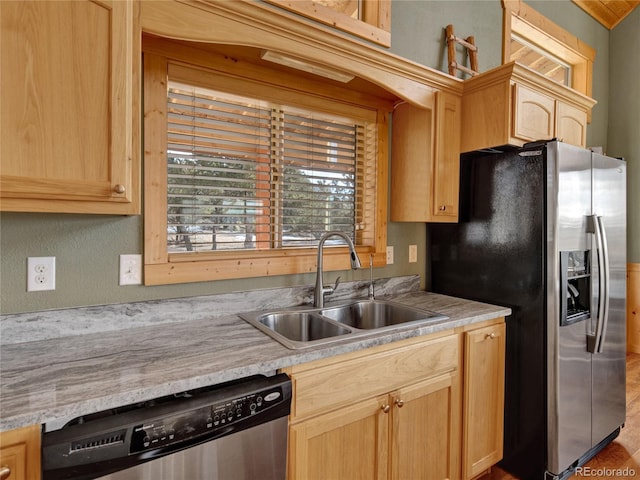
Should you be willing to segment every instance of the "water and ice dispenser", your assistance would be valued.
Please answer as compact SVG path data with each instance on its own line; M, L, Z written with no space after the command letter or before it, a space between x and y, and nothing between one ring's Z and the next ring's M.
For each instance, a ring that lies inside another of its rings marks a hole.
M560 252L560 326L569 325L591 317L591 251L564 251Z

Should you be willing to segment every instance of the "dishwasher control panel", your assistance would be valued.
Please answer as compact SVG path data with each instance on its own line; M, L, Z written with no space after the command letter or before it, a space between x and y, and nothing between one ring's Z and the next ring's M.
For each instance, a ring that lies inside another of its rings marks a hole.
M183 412L148 420L138 425L134 426L130 446L130 453L136 453L159 448L176 443L181 443L206 434L208 438L214 432L218 430L223 431L227 428L264 411L283 399L283 393L281 387L273 387L259 392L245 395L218 403Z
M291 381L285 373L270 376L256 375L223 383L183 391L68 419L62 419L46 424L42 436L42 480L91 480L211 442L245 431L249 434L258 426L277 421L279 426L290 412L292 389Z

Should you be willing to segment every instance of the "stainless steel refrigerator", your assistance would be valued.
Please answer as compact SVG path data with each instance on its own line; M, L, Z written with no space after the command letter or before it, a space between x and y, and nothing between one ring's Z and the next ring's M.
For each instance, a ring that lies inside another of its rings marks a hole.
M502 153L484 152L463 155L461 161L460 223L453 225L428 225L430 286L431 291L512 307L513 313L506 321L505 427L503 468L521 479L566 478L617 436L625 421L625 360L626 230L626 163L622 160L608 157L556 141L528 145L524 148Z

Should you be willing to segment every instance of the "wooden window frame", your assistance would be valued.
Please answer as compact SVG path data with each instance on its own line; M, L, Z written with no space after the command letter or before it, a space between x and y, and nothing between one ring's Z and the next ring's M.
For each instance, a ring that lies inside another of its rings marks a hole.
M369 206L373 226L365 245L355 247L362 260L372 256L375 267L386 264L387 222L388 145L388 116L393 106L379 99L371 98L367 104L363 96L337 87L328 90L321 83L314 92L313 86L316 82L279 71L273 71L225 56L205 55L201 49L154 38L143 41L144 62L145 198L145 254L145 285L157 285L306 273L315 272L317 248L310 247L275 249L263 251L219 251L170 254L167 249L167 222L166 199L167 187L166 154L166 91L168 64L185 64L202 68L206 77L212 69L216 70L215 82L229 86L231 93L236 88L253 83L255 95L261 84L268 84L266 88L277 86L305 92L317 106L332 104L326 111L347 114L355 107L369 110L375 121L378 136L375 172L376 193ZM345 246L324 249L324 270L346 270L351 267Z
M535 10L520 0L502 0L503 10L503 64L509 63L511 59L510 44L512 33L516 33L538 47L550 53L570 65L572 71L570 87L591 98L592 92L593 63L596 53L594 49Z
M391 0L361 0L362 11L361 20L353 18L346 14L334 10L312 0L263 0L268 3L346 32L386 47L391 47Z

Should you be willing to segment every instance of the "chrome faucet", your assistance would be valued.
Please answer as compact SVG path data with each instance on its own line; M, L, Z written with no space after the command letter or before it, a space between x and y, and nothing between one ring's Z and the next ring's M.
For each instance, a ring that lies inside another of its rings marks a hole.
M320 308L324 306L324 294L332 294L337 288L339 283L340 277L337 278L334 287L327 287L323 286L323 247L325 242L329 237L338 236L342 238L348 243L350 259L352 269L356 270L360 268L361 264L352 241L348 236L341 232L336 231L332 231L324 234L321 238L318 245L316 279L314 291L314 307L318 307Z

